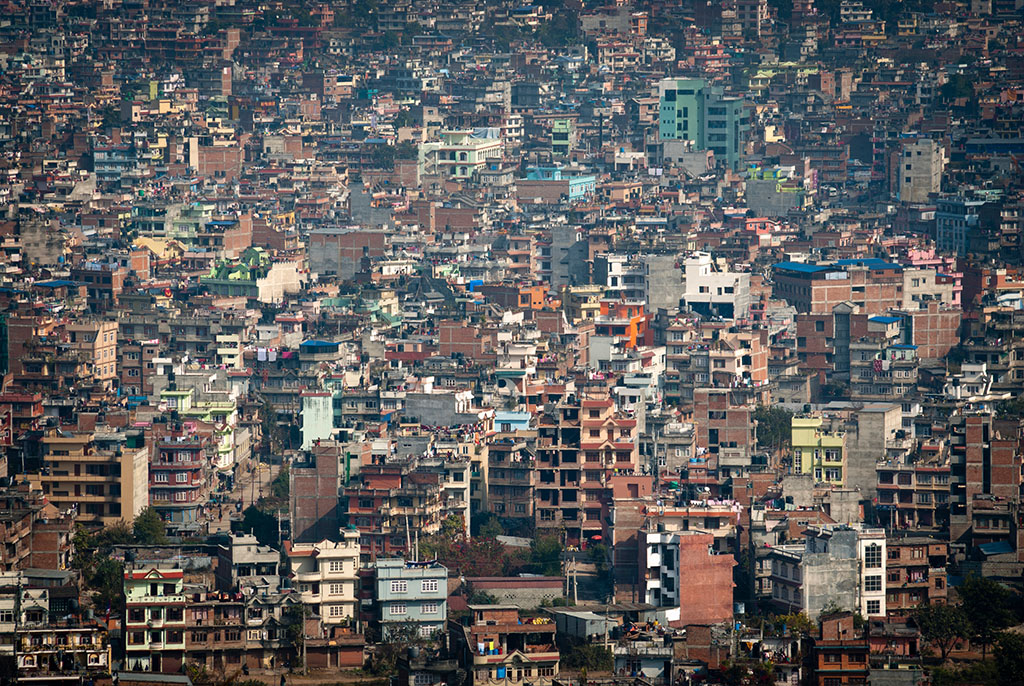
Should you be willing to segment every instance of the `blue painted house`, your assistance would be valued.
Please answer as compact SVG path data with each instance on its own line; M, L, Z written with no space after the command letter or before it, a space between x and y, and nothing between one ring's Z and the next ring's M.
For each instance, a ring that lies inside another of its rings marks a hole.
M411 630L424 638L444 628L447 618L448 572L447 568L435 562L416 563L397 558L377 559L376 566L376 596L382 635L386 640Z

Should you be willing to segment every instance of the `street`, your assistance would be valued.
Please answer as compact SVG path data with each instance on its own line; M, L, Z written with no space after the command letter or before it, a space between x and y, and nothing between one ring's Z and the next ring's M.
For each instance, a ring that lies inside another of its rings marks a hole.
M269 486L279 471L281 466L252 462L253 471L249 471L244 467L240 468L240 475L236 481L233 490L229 493L220 494L225 502L218 505L211 505L210 511L207 516L208 530L210 534L230 531L231 516L237 513L236 504L241 499L243 511L258 501L261 496L269 491Z

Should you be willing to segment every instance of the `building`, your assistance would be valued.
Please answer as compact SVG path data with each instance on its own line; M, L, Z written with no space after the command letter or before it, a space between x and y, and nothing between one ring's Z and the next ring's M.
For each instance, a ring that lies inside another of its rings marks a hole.
M273 547L259 544L255 536L251 534L230 534L227 548L222 546L219 551L217 572L218 578L218 585L222 591L240 590L244 592L254 588L251 592L264 593L277 591L281 585L280 564L280 552Z
M940 252L966 256L971 236L979 230L981 209L985 204L983 200L970 199L959 197L939 197L936 203L935 222L935 235L936 247Z
M162 436L155 442L149 468L150 503L170 526L172 530L198 522L200 509L209 500L210 476L208 453L209 441L195 433Z
M731 554L720 554L714 550L714 534L697 531L681 531L671 532L642 532L640 575L638 582L641 601L664 609L671 626L704 625L730 621L733 615L733 568L737 563Z
M887 569L886 587L887 591L886 605L888 618L895 621L904 620L912 615L915 609L923 604L943 604L947 602L948 590L946 567L949 548L948 543L934 538L910 535L888 540L886 565Z
M29 479L58 510L76 509L76 522L96 528L122 522L131 522L149 503L149 452L145 445L142 432L129 432L104 436L96 433L72 433L51 429L41 438L43 470Z
M866 618L886 616L886 539L884 529L855 528L844 525L809 527L804 533L804 544L775 545L768 554L771 564L772 604L785 612L804 612L815 621L826 607L857 611Z
M375 584L381 634L386 640L404 635L428 637L443 629L447 620L448 569L435 562L408 562L399 558L382 558L377 560L375 568Z
M813 661L815 681L819 686L850 686L867 684L871 671L868 660L870 648L868 638L854 628L854 612L848 611L822 616L820 623L821 639L816 641L813 650Z
M70 568L75 524L76 509L61 511L45 500L41 492L32 490L27 482L21 482L0 491L0 572L7 572L30 569L64 570Z
M659 84L659 140L692 140L698 150L712 150L716 159L735 170L739 168L749 129L749 123L742 98L726 97L720 88L711 86L703 79L664 79Z
M791 420L791 441L793 452L793 473L813 475L815 482L832 484L840 487L844 485L847 474L846 464L847 460L846 432L825 427L823 418L818 416L802 416L794 415Z
M439 141L420 144L419 154L420 176L435 175L464 181L474 179L493 162L500 162L504 151L504 146L500 128L479 128L468 130L447 130L441 132Z
M695 252L686 257L683 264L684 276L684 292L678 304L680 308L692 311L708 318L721 317L728 319L742 319L748 317L750 304L750 275L746 273L731 272L723 268L713 260L711 254L706 252Z
M346 624L357 619L357 574L359 566L360 548L358 531L347 530L337 536L338 541L324 540L317 543L299 543L285 545L295 585L301 596L303 604L312 609L312 615L325 625Z
M556 623L546 616L527 623L520 619L517 606L501 605L468 605L469 616L461 623L449 622L448 627L452 649L460 664L468 673L474 686L495 686L511 683L528 683L540 686L550 686L558 675L560 655L555 644Z
M183 666L185 646L185 616L186 602L183 570L179 568L130 568L124 574L125 612L124 627L125 665L128 670L134 672L180 673Z
M898 198L902 203L928 204L932 195L937 195L941 190L941 181L944 168L944 150L938 142L929 138L916 138L903 141L901 155L899 159L898 178Z

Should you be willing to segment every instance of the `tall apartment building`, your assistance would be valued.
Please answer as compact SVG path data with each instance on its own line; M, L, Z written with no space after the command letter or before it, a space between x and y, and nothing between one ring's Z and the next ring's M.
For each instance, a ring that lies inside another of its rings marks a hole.
M124 521L129 522L149 504L148 484L149 480L149 452L144 443L141 432L110 436L101 442L94 433L70 433L51 428L42 438L42 468L39 473L30 477L30 481L60 510L73 508L77 510L76 521L90 527L100 527Z
M566 540L577 545L596 536L607 536L609 505L611 501L611 477L620 474L636 474L639 469L639 453L636 439L637 421L616 413L613 399L582 399L568 395L555 405L551 412L542 414L538 419L537 458L535 467L538 471L536 514L537 529L565 530Z
M662 80L659 85L659 139L663 141L670 140L692 140L698 150L712 150L717 160L726 164L733 169L738 169L749 129L749 121L741 98L726 97L721 89L710 85L703 79L677 79L672 78Z
M335 536L338 540L324 540L317 543L286 543L286 550L292 572L304 605L312 609L312 616L318 618L325 625L340 624L357 618L357 595L358 579L357 574L360 562L359 531L348 529Z
M68 324L67 332L72 348L79 354L86 358L88 367L96 384L106 389L111 388L117 377L118 322L114 321L97 320L93 321L78 321Z
M884 530L864 528L856 529L843 525L831 525L824 527L810 527L806 533L804 544L775 546L769 554L772 567L771 579L773 604L787 612L805 612L814 621L826 606L833 604L843 609L859 611L865 618L884 617L886 613L887 546Z
M937 194L941 191L941 179L944 167L944 151L937 141L929 138L916 138L904 141L896 172L898 176L898 197L901 202L920 204L929 202L930 196Z
M124 629L125 659L126 669L135 672L180 673L183 665L185 646L185 612L186 604L183 569L174 568L142 568L125 570L124 577L125 609Z
M949 547L947 542L922 536L909 536L890 540L887 546L886 604L888 619L901 620L907 618L922 604L943 604L947 601L948 589L946 567Z
M666 610L666 616L673 625L684 626L692 624L708 625L731 620L733 613L733 568L736 564L735 557L727 554L717 554L713 548L714 534L695 531L683 531L671 532L641 532L644 539L640 548L641 560L638 581L641 601Z
M935 216L935 235L936 247L940 252L956 254L962 256L966 256L971 236L979 230L981 208L985 205L984 201L962 197L942 197L937 200Z
M776 264L773 269L773 293L776 298L784 299L800 313L829 313L838 305L847 301L851 302L866 314L882 314L891 308L901 307L904 277L900 265L875 258L865 259L839 260L831 264L811 264L788 262Z
M488 511L500 517L533 519L535 515L536 497L536 490L538 486L538 473L535 467L535 450L536 438L508 434L499 436L488 445L486 495Z
M1009 542L1021 557L1021 529L1016 518L1021 482L1021 459L1016 432L1004 434L990 415L979 415L956 416L950 420L950 540L956 552L969 552L972 547L1000 541Z
M192 524L198 520L200 507L206 503L209 495L209 468L207 456L209 441L195 434L185 435L180 434L160 437L154 444L152 458L149 466L150 476L150 504L157 510L172 529Z
M421 473L415 470L416 460L375 465L363 465L358 476L340 491L339 513L346 524L356 526L360 533L364 559L368 560L375 555L407 552L412 538L433 534L439 530L442 513L443 475L435 472Z
M696 444L699 454L690 460L690 471L704 462L709 473L716 473L719 479L724 480L731 476L739 476L750 466L756 441L756 426L752 416L754 407L728 388L701 388L694 391L694 423L696 430Z
M934 460L908 464L893 461L876 464L878 501L877 507L880 513L880 521L890 528L938 531L941 527L942 511L950 507L950 465Z

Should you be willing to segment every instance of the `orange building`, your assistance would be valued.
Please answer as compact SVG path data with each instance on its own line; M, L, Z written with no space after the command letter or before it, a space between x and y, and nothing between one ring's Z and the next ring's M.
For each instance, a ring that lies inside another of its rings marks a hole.
M600 304L600 313L595 319L595 335L613 337L626 348L635 348L645 340L647 330L648 316L644 309L643 302L638 300L601 299Z

